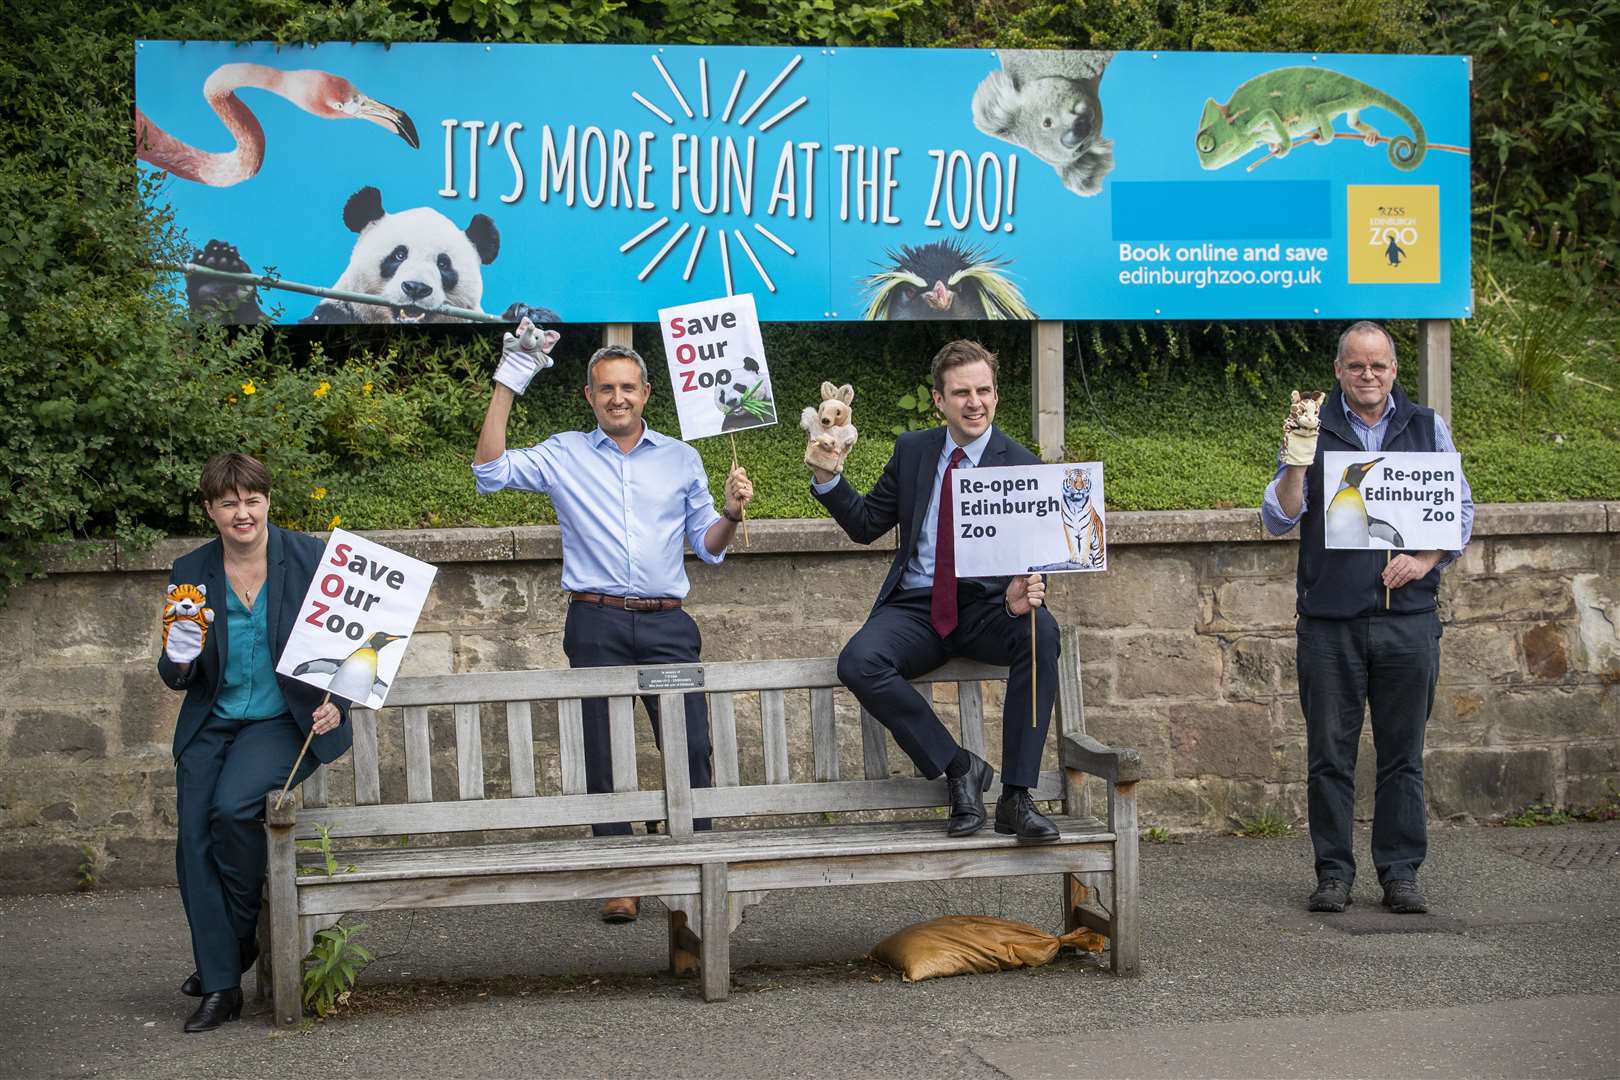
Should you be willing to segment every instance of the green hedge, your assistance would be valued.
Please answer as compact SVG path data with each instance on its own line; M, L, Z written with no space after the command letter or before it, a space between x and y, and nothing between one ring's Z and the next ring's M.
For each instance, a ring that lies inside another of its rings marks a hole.
M113 0L10 3L0 46L0 91L12 120L0 128L0 492L0 593L36 568L39 542L113 534L133 542L204 527L192 496L201 460L226 446L262 454L277 473L276 512L284 522L320 527L336 516L355 527L530 520L545 513L539 499L474 497L464 468L484 403L492 345L487 336L459 329L392 335L346 328L221 331L192 327L147 268L188 250L164 213L147 208L131 158L132 40L137 37L283 41L378 40L626 41L862 45L1473 52L1480 59L1475 194L1492 286L1514 291L1520 264L1491 260L1493 250L1553 258L1610 291L1617 216L1614 85L1617 0L1566 6L1522 0L1373 0L1355 5L1319 5L1306 0L881 0L877 3L597 0ZM1323 358L1323 326L1255 324L1086 324L1071 343L1070 454L1108 458L1110 499L1117 506L1191 506L1251 503L1268 454L1276 399L1298 376L1290 365ZM1459 429L1488 497L1612 495L1613 394L1546 376L1544 363L1513 358L1513 326L1459 330ZM856 382L862 438L851 469L857 482L871 479L886 457L886 429L909 418L900 402L950 327L774 327L768 341L781 401L790 413L810 401L824 376ZM743 457L762 482L758 515L813 514L798 463L802 439L791 414L779 428L744 439ZM531 434L589 425L583 402L568 389L599 332L571 326L553 394L525 403L514 429ZM1014 435L1027 436L1025 327L975 327L1007 360L1001 419ZM1567 362L1591 381L1613 385L1612 325L1598 346L1571 348ZM1503 385L1529 444L1496 422ZM717 473L730 449L713 439L700 448ZM655 401L651 419L672 429L666 401Z

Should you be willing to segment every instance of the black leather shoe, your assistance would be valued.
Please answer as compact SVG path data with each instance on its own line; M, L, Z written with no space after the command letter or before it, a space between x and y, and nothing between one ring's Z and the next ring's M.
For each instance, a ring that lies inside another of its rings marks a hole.
M1383 893L1382 904L1396 914L1414 914L1427 912L1426 901L1412 879L1393 879L1383 883Z
M1319 881L1317 888L1310 896L1307 903L1308 910L1312 912L1323 912L1338 913L1343 912L1352 901L1350 884L1340 879L1324 878Z
M1056 825L1036 809L1033 798L1026 789L1021 789L1010 798L999 799L996 805L995 830L998 834L1013 834L1022 842L1049 842L1059 838L1060 832Z
M241 971L245 973L254 966L258 958L260 951L256 938L239 944L239 952L241 960ZM181 985L180 992L187 997L202 997L200 974L195 971Z
M236 1021L240 1016L243 1003L243 995L240 987L205 994L197 1008L184 1024L184 1032L195 1033L216 1029L228 1021Z
M968 771L959 778L946 777L949 796L950 817L945 831L952 837L971 835L983 827L987 819L982 794L990 789L994 779L994 769L986 762L969 751L970 763Z

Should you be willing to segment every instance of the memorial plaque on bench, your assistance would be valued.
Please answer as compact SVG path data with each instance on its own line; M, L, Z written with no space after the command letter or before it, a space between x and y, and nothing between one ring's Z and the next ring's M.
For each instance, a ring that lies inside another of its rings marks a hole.
M704 686L704 672L701 666L649 668L638 669L637 673L639 688L644 691L677 690L700 688Z

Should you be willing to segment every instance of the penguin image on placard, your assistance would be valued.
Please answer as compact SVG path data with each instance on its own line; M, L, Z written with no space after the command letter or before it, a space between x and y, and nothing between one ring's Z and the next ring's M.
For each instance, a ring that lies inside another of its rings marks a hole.
M381 695L387 691L387 683L377 677L379 653L384 646L394 641L405 640L406 635L394 635L377 631L345 658L322 658L309 660L299 664L293 671L293 676L333 673L327 687L330 693L356 703L364 703L375 693Z
M1325 545L1330 548L1371 547L1374 538L1398 548L1406 546L1402 536L1392 524L1369 516L1360 491L1360 484L1372 467L1382 461L1382 457L1363 463L1354 463L1345 468L1338 489L1329 503L1325 517Z

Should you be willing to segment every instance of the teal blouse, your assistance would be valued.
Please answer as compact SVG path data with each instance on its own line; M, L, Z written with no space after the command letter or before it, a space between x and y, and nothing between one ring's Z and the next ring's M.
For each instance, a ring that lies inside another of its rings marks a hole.
M219 691L213 709L215 715L234 720L258 720L279 716L288 711L274 672L273 651L267 627L267 602L262 593L257 604L250 610L244 606L234 589L227 588L226 616L227 620L226 654Z

